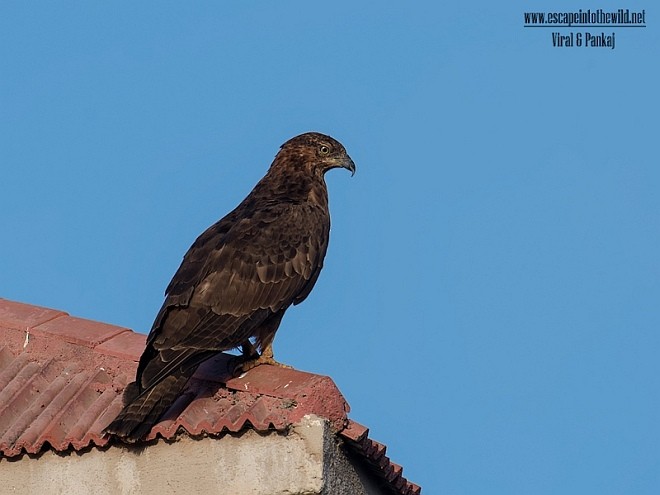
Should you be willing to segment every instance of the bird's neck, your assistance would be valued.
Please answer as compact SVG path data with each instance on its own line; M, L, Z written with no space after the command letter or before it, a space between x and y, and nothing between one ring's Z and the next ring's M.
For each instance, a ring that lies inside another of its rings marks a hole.
M308 190L306 200L311 203L319 206L325 209L329 208L328 207L328 197L327 188L324 179L321 175L320 179L311 182L311 186Z
M290 167L286 170L272 165L271 168L255 189L258 189L260 193L269 198L298 204L308 202L326 208L328 207L328 198L327 189L324 178L322 174L311 174L305 169L294 167Z

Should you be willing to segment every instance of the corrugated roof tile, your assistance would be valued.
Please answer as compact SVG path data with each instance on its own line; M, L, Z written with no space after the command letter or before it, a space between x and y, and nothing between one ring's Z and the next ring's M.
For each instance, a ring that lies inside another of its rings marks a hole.
M120 439L111 439L101 433L122 408L121 392L133 377L146 337L120 327L69 316L63 312L0 299L0 455L14 458L24 453L36 454L45 448L57 451L79 450L91 445L102 446ZM169 440L183 430L192 435L220 435L249 428L261 431L275 430L284 431L308 414L313 414L326 418L348 447L364 459L372 472L394 493L418 495L421 488L403 478L401 466L392 463L385 454L385 446L370 439L368 428L348 419L349 406L332 380L328 377L285 368L260 366L237 378L230 377L231 356L221 353L201 366L182 394L145 439L161 437Z

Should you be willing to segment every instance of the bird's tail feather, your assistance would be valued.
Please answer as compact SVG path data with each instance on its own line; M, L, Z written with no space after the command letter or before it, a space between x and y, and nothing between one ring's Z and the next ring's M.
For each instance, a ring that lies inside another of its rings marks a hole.
M105 428L105 432L116 435L129 442L135 442L148 434L164 412L172 405L191 376L187 373L168 376L153 387L140 393L136 384L132 383L126 388L124 399L125 407L109 426Z

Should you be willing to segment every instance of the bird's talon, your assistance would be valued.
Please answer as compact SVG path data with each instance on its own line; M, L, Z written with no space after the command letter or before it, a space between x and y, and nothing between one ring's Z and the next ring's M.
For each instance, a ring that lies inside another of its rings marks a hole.
M272 356L262 355L257 358L248 360L238 364L235 369L236 374L244 373L258 366L263 365L268 365L275 366L288 369L293 369L292 366L281 363L273 359Z

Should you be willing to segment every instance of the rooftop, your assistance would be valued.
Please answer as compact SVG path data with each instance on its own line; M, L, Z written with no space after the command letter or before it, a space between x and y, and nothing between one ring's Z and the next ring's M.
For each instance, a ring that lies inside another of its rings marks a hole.
M70 316L66 312L0 299L0 458L17 458L25 454L38 454L49 449L57 452L80 451L121 442L117 438L103 435L102 431L121 409L123 387L133 379L139 358L144 348L146 336L125 328ZM422 489L402 476L402 467L390 461L385 446L371 439L367 428L348 418L349 406L332 380L326 376L271 366L259 366L234 379L227 373L228 355L222 353L201 366L182 395L164 415L145 440L171 439L180 434L195 436L215 436L252 429L258 431L285 431L308 414L326 418L351 453L362 459L376 477L395 494L418 494Z

